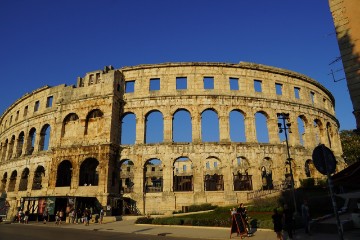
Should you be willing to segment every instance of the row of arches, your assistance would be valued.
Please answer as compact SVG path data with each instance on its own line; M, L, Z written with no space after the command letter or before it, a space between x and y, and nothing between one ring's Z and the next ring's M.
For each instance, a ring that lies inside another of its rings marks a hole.
M7 172L4 173L1 181L0 192L3 191L14 192L18 180L18 191L27 191L29 187L29 189L34 190L38 190L42 189L43 185L43 179L45 176L45 168L42 166L38 166L35 171L33 176L33 180L31 185L29 185L30 171L27 167L23 169L19 176L17 170L12 171L9 177ZM79 175L79 186L97 186L99 179L99 174L98 167L99 163L97 159L89 158L84 160L80 166ZM72 178L73 172L73 166L69 160L64 160L57 166L56 180L55 187L65 187L70 186ZM6 189L7 182L8 184Z
M37 129L33 126L28 133L21 131L18 136L14 135L10 138L5 140L0 146L0 160L4 161L13 158L19 157L23 155L31 155L36 148L36 144L38 144L37 151L45 151L49 150L50 142L51 128L49 124L44 124L41 129L39 134L37 133ZM78 115L74 113L69 113L64 119L62 123L61 137L77 136L79 129L82 129L79 127L80 121ZM98 132L98 126L100 125L97 121L103 117L103 113L100 109L95 109L90 111L87 115L85 123L85 130L84 134L86 135L90 132ZM37 143L37 135L39 135L39 139Z
M0 155L2 161L8 160L12 158L19 157L23 155L29 155L33 153L35 148L37 131L34 127L25 135L25 131L21 131L18 136L12 135L11 139L7 139L1 144ZM49 124L44 124L40 131L40 138L38 142L38 151L47 151L49 148L50 140L51 128Z
M220 130L228 128L229 140L232 142L248 142L255 140L260 143L269 143L273 141L270 136L276 135L279 130L277 125L281 120L272 117L264 111L257 111L254 116L247 115L243 110L235 109L229 112L225 122L215 109L206 109L200 114L201 136L202 142L220 142ZM193 142L193 132L198 130L193 126L197 124L194 119L195 119L187 109L177 109L171 117L171 123L166 123L166 116L165 118L160 110L152 110L145 114L144 125L144 143L159 143L164 142L165 127L170 128L164 124L171 124L171 138L172 142ZM298 134L296 136L289 134L289 138L297 139L297 143L304 146L311 141L313 146L322 143L330 145L334 134L334 132L329 121L325 125L320 119L314 119L312 125L310 120L302 114L289 121L297 121L292 123L293 128L291 133ZM131 112L127 112L123 114L121 124L121 133L120 144L129 145L135 144L139 139L137 140L136 132L141 127L135 113ZM278 134L280 142L284 141L284 135Z
M192 161L187 157L180 157L173 162L172 171L172 191L177 192L190 191L194 191L194 178L202 178L204 191L224 191L225 177L230 176L234 191L248 191L253 190L253 175L261 176L263 189L270 189L274 188L273 179L273 172L274 166L271 158L265 157L261 162L261 167L259 168L252 166L247 158L241 156L232 161L231 172L225 172L225 167L217 157L210 156L203 161L200 166L194 166ZM163 162L159 159L150 159L142 166L143 170L143 190L147 193L163 191ZM136 167L133 161L129 159L122 159L120 167L120 184L121 190L125 193L130 193L134 191L135 184L137 178L135 168ZM314 168L311 160L307 160L303 166L307 177L312 177L314 174ZM196 175L194 170L199 167L202 168L202 176ZM285 169L284 175L289 177L289 169ZM278 179L284 179L282 176Z

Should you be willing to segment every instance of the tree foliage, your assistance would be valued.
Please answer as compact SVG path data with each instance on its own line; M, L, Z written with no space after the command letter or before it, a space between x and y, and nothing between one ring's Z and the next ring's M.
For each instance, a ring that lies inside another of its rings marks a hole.
M350 130L344 130L340 131L340 136L343 152L344 158L347 164L350 165L356 162L360 157L360 134L358 131Z

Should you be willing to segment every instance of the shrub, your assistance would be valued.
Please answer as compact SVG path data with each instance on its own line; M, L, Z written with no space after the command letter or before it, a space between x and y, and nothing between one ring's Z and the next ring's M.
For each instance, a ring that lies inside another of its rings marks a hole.
M208 203L204 203L206 204L196 205L190 205L188 208L188 212L195 212L200 211L211 210L216 208L216 206L214 206Z
M152 224L163 225L183 225L184 221L182 219L178 218L177 218L171 217L173 218L155 218L152 222Z
M306 188L313 188L315 184L315 182L314 178L308 178L306 179L300 179L300 181L301 187Z
M137 224L152 224L152 223L154 219L155 218L147 217L142 217L138 218L135 222Z

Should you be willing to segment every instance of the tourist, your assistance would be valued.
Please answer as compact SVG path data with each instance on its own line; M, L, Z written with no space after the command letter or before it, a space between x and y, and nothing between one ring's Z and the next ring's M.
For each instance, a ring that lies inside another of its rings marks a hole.
M45 225L48 219L48 210L46 207L43 212L43 222Z
M103 223L104 211L102 208L100 211L100 224L102 224Z
M274 214L272 216L274 228L275 233L276 231L277 239L279 240L283 240L282 231L282 214L280 214L278 210L275 207L274 212Z
M29 214L29 210L26 210L24 214L24 223L27 224L28 224Z
M301 210L303 222L305 229L305 233L309 235L311 235L310 232L310 213L308 204L307 199L304 199L304 201L301 207Z

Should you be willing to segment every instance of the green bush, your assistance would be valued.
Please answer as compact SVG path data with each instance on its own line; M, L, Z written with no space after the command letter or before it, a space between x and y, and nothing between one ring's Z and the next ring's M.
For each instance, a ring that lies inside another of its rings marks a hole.
M211 210L216 208L216 206L214 206L208 203L204 203L206 204L196 205L190 205L188 208L188 212L193 212L202 211Z
M152 222L152 224L163 225L183 225L184 221L182 219L178 218L170 217L172 218L155 218Z
M301 187L306 188L313 188L315 186L315 182L314 178L307 178L305 179L300 179L300 181Z
M137 224L152 224L152 223L154 219L155 218L145 217L141 217L139 218L134 222Z

